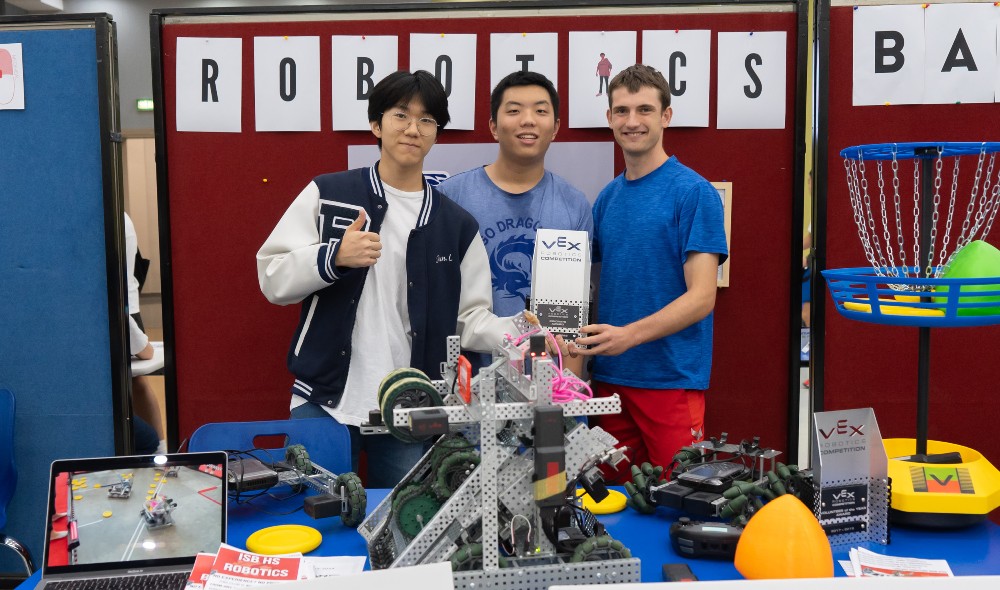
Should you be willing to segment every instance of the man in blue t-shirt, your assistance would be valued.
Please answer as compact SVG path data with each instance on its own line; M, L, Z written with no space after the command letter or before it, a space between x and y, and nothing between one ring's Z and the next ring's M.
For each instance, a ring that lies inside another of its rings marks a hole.
M594 207L594 261L601 264L597 323L582 328L589 335L576 341L587 349L572 348L572 353L594 356L593 372L595 396L621 395L623 413L599 418L597 423L629 447L632 464L647 462L667 466L678 449L704 438L704 390L708 388L712 351L712 311L715 303L717 268L728 256L721 199L717 190L705 179L666 153L661 138L671 119L669 86L660 72L648 66L634 65L616 75L610 83L608 121L625 158L626 170L602 190ZM627 481L628 473L619 473L618 481Z
M496 162L455 175L442 182L438 188L477 219L490 262L493 291L493 312L500 316L511 316L523 310L531 291L532 262L536 232L538 228L580 230L592 234L593 222L589 203L585 195L562 178L546 170L544 166L545 155L559 128L559 97L551 81L540 73L517 71L501 80L491 94L491 132L500 145Z

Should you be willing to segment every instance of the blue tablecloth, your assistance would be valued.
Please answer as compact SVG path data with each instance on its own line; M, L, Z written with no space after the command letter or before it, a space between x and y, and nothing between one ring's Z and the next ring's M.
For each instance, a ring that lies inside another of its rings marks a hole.
M897 556L948 560L955 575L1000 575L1000 526L988 522L968 528L951 531L931 531L892 527L891 544L887 546L872 543L862 545L873 552ZM642 561L642 582L662 582L662 564L687 562L693 573L701 580L740 579L740 575L730 561L688 560L677 555L670 546L668 532L670 524L683 514L662 508L653 515L642 515L630 509L615 514L598 517L612 536L621 541ZM244 549L248 536L261 528L282 524L304 524L318 529L323 536L323 543L311 555L368 555L364 539L354 530L342 525L339 518L313 520L301 510L301 499L276 500L265 497L246 505L229 505L228 540L233 545ZM369 512L386 496L388 490L368 490ZM834 547L835 560L848 559L849 546ZM37 573L17 588L26 590L33 589L39 577ZM837 576L845 576L837 564L835 570Z

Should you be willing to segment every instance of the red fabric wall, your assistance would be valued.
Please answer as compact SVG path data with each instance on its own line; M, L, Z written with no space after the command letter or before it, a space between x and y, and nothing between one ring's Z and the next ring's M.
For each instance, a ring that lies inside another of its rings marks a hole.
M294 196L314 175L347 167L347 145L372 142L369 133L330 131L330 36L334 34L398 34L401 68L409 62L409 32L479 33L476 131L444 131L439 143L489 142L489 33L502 31L559 32L559 55L568 62L569 31L634 30L653 29L709 29L713 31L710 128L667 130L665 147L710 180L734 182L731 286L719 291L716 310L714 367L708 401L707 434L729 431L736 439L758 434L767 445L782 449L787 435L788 341L791 241L793 200L796 14L790 13L711 14L578 17L462 18L423 20L214 24L169 24L162 28L163 96L158 98L165 109L169 194L169 217L161 220L161 231L170 232L177 394L181 440L206 421L286 418L292 378L284 363L298 310L270 305L257 289L254 255ZM714 130L717 31L788 31L786 127L778 130ZM258 133L253 130L253 37L261 35L320 35L322 132L310 133ZM187 36L241 37L243 41L243 133L177 133L174 115L176 38ZM613 136L605 129L570 129L565 121L570 100L567 67L561 67L558 83L563 103L560 141L610 141ZM616 172L624 167L620 153L616 154Z

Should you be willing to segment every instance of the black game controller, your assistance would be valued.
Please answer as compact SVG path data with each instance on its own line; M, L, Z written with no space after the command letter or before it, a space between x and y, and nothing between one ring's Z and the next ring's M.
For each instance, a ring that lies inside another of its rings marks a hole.
M733 526L722 522L711 522L693 521L686 517L682 517L670 526L670 538L674 551L681 557L689 558L734 559L738 541L743 531L742 527Z

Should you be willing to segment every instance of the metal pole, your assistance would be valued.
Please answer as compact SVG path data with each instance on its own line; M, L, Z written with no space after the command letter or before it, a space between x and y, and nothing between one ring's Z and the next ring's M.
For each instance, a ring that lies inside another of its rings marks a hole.
M916 152L921 157L921 201L920 236L919 236L921 259L915 262L921 265L924 278L931 277L929 271L932 263L931 248L931 235L933 219L934 159L937 155L937 148L925 148ZM918 341L918 381L916 454L927 454L929 395L929 379L931 332L929 327L920 327ZM930 301L925 296L921 301Z

